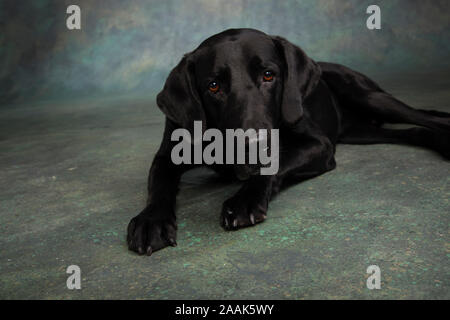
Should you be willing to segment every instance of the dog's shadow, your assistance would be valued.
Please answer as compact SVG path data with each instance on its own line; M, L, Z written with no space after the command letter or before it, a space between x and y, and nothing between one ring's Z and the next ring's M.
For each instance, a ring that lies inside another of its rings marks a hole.
M193 226L192 232L204 230L218 229L221 228L219 222L223 202L237 192L241 186L242 182L224 177L218 174L214 171L205 167L200 167L187 172L182 176L177 197L177 202L176 209L178 222L182 227L187 223Z

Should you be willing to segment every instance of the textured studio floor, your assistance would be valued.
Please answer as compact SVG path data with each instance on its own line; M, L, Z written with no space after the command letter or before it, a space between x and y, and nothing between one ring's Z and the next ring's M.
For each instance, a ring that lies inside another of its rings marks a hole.
M145 202L146 179L150 162L159 144L162 133L163 116L155 106L153 94L146 97L104 98L30 104L5 108L0 111L0 299L90 299L94 298L205 299L283 299L340 298L363 299L450 299L449 228L450 164L431 151L407 146L379 145L369 146L339 145L337 149L337 169L322 176L287 189L270 204L269 218L265 223L235 232L225 232L219 225L220 204L237 189L238 185L225 185L206 170L191 172L184 177L178 199L178 247L159 251L151 257L139 256L128 251L125 244L125 233L128 220L141 210ZM450 93L442 79L425 90L420 77L406 76L408 85L399 77L379 82L387 89L414 106L430 106L449 111ZM65 269L72 264L80 266L82 274L82 290L67 290ZM381 268L382 289L369 291L366 286L366 268L373 263Z

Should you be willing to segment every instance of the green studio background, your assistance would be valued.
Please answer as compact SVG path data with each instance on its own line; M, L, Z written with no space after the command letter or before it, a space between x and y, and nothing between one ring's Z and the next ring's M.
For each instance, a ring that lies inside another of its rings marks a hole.
M33 99L64 98L83 96L157 92L162 87L164 79L183 54L192 50L204 39L227 28L242 27L256 28L270 34L280 35L301 46L316 60L331 61L344 64L373 76L379 73L403 73L408 72L427 73L449 69L449 40L450 2L445 0L424 1L416 0L387 0L379 1L355 0L288 0L278 1L250 0L229 0L225 1L201 0L184 1L180 0L153 1L137 0L124 1L64 0L1 0L0 8L0 103L7 104ZM375 3L382 7L382 31L371 31L366 28L366 7ZM82 30L71 31L66 28L66 9L71 3L81 6L82 20Z
M128 250L126 243L127 224L146 204L147 177L150 164L160 144L164 128L164 115L156 106L155 95L160 91L169 72L186 52L193 50L206 38L227 28L249 27L282 36L299 45L314 59L342 63L368 75L396 97L414 107L431 108L450 112L449 42L450 0L386 0L275 0L156 0L0 0L0 299L402 299L450 299L449 245L450 241L449 164L439 154L419 147L381 144L368 146L339 144L336 149L336 169L320 176L289 187L271 201L266 222L234 232L225 232L218 222L222 204L240 188L240 183L226 183L206 169L193 170L183 175L177 199L177 245L144 257ZM82 30L66 29L66 9L71 3L81 6ZM366 9L372 3L381 7L382 30L368 30ZM381 268L381 291L366 288L367 269L372 264ZM81 268L81 290L69 290L66 285L70 264Z

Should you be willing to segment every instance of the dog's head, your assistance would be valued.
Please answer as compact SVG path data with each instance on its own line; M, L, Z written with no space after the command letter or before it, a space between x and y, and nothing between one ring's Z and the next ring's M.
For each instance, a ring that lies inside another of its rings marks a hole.
M207 39L194 51L185 55L181 61L171 72L162 91L157 98L157 104L169 119L192 132L194 121L202 121L204 128L216 128L220 130L241 128L245 130L252 128L256 130L279 128L283 126L292 126L302 119L303 113L302 103L317 84L321 74L320 67L299 48L283 38L271 36L253 29L230 29Z

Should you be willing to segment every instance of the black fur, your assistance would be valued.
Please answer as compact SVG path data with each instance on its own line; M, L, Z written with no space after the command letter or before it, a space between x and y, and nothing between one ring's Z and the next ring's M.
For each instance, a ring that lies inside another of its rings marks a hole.
M207 39L194 51L186 55L170 74L162 91L157 98L158 105L167 116L163 140L151 167L148 182L148 206L129 223L127 241L130 250L148 254L170 245L176 245L176 227L175 204L180 177L192 165L173 165L170 156L174 144L170 139L173 130L182 127L192 131L193 120L201 120L205 128L280 129L280 167L278 173L272 176L261 176L249 167L244 168L250 175L236 195L226 201L222 208L221 221L224 228L230 230L253 225L266 219L269 199L288 183L295 183L321 174L335 168L335 146L338 142L360 144L383 143L399 143L423 146L438 152L450 159L450 114L443 112L413 109L392 96L367 77L346 67L330 63L317 63L311 59L298 47L283 38L270 36L253 29L230 29ZM406 123L418 126L410 129L396 130L382 128L384 123ZM217 165L212 168L227 176L242 169L237 166ZM220 89L216 94L208 91L208 84L213 80L220 84ZM271 70L274 76L273 81L263 81L264 70Z

